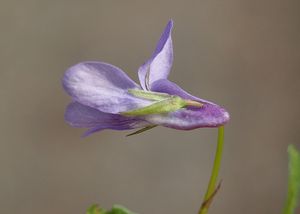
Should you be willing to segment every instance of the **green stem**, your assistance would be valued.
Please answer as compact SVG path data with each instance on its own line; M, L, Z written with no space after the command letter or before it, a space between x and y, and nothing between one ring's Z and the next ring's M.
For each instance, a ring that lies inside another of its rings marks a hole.
M198 213L199 214L206 214L208 211L209 206L215 194L218 189L218 187L216 187L216 184L220 168L222 156L224 140L224 126L222 126L218 128L218 139L217 146L214 163L210 179L207 190L205 195L200 209Z
M289 162L288 166L289 170L288 181L288 189L287 196L284 209L282 214L292 214L296 213L297 205L299 201L300 195L300 151L297 151L297 150L293 145L289 145L288 148Z

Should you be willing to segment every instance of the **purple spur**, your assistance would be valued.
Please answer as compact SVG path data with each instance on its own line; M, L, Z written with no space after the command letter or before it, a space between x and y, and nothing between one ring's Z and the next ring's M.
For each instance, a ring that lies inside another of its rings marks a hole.
M88 128L84 136L106 129L121 130L138 129L145 130L160 125L166 127L182 130L189 130L204 127L218 127L225 124L229 119L229 114L225 109L209 101L198 98L188 93L172 82L167 79L170 72L173 60L173 51L171 33L174 21L170 20L164 30L153 54L139 69L138 74L140 85L131 80L121 69L108 63L93 61L82 62L71 67L65 72L62 83L65 90L72 98L72 102L68 106L65 113L65 119L67 123L74 127Z

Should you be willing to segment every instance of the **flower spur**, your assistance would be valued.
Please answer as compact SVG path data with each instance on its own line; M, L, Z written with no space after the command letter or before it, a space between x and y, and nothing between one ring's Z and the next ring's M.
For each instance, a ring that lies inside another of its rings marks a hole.
M142 128L132 134L136 134L159 125L180 130L189 130L204 127L218 127L224 125L229 119L229 114L225 109L209 101L193 96L182 89L176 84L167 79L170 72L173 61L173 50L171 34L174 21L170 20L164 30L153 54L139 69L138 74L140 86L132 80L119 68L107 63L94 61L82 62L73 66L66 71L63 80L63 87L73 100L68 106L65 113L65 121L74 127L88 128L88 130L84 135L86 136L105 129L124 130Z

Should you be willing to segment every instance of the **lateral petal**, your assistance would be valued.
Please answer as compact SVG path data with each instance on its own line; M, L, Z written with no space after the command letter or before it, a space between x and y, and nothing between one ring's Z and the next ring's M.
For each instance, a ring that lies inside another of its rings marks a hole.
M73 102L68 105L65 114L65 121L73 127L88 128L90 129L83 135L86 136L98 131L105 129L122 130L126 130L138 128L146 126L150 124L139 118L130 117L126 117L118 114L113 114L102 112L96 109L81 104L77 102Z
M180 96L180 97L184 99L188 99L198 101L202 103L204 103L215 104L211 102L197 97L190 94L177 85L177 84L166 79L156 80L152 85L151 90L155 92L167 93L167 94Z

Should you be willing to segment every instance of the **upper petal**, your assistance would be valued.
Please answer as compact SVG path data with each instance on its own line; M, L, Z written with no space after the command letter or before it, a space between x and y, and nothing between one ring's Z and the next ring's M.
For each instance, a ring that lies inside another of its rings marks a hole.
M165 79L168 77L173 61L173 47L172 42L171 33L173 26L173 22L174 21L170 20L164 30L154 52L149 60L144 63L139 69L138 74L140 82L141 85L144 90L150 89L152 83L160 79Z
M126 75L121 69L109 64L101 62L83 62L72 67L67 70L63 78L63 86L68 93L75 101L107 113L117 113L148 105L150 102L146 100L136 98L126 92L129 89L134 89L140 87Z

